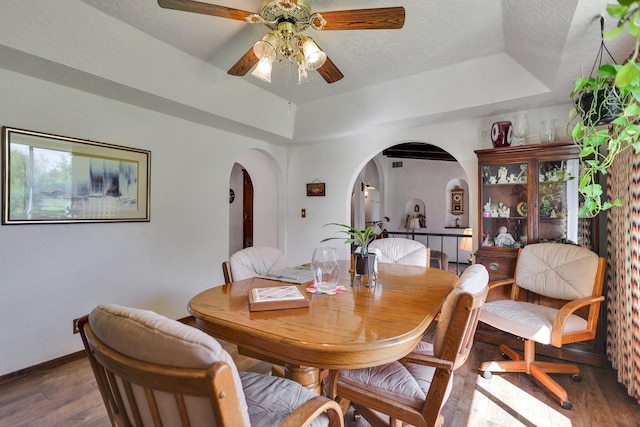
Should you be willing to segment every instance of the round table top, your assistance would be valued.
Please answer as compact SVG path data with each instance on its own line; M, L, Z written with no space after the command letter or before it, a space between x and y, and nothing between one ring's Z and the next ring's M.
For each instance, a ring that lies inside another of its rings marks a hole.
M310 307L300 308L249 312L248 293L254 287L282 286L292 284L257 278L244 280L209 289L192 298L188 307L200 328L215 337L289 363L333 369L356 368L380 365L403 357L414 348L438 313L440 308L456 282L457 276L450 272L433 268L379 263L378 284L374 287L352 286L347 263L341 262L341 283L346 289L344 293L334 295L310 294ZM297 285L305 293L307 285Z

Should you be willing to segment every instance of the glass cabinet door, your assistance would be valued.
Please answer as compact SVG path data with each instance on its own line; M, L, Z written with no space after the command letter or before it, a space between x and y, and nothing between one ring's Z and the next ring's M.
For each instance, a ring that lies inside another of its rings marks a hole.
M580 201L578 189L579 181L579 162L578 159L547 161L538 163L538 242L568 242L591 247L591 232L590 221L585 218L579 218L578 213L580 206Z
M528 189L528 164L523 162L494 165L484 165L481 170L482 226L482 246L506 248L519 248L527 243Z

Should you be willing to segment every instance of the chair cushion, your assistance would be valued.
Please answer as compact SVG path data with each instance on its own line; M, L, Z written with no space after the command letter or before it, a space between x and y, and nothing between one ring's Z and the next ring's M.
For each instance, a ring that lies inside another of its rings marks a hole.
M549 307L531 303L509 300L498 300L485 303L480 314L480 321L516 336L531 340L543 344L551 344L551 336L552 324L559 310ZM576 315L571 315L565 325L563 333L586 330L588 321Z
M90 326L98 338L113 349L130 357L152 363L175 367L205 369L217 361L224 361L231 367L246 425L248 425L249 419L247 403L242 392L242 382L232 358L214 338L199 330L151 311L112 305L100 305L93 310L89 317ZM192 425L208 425L215 424L209 398L187 397L187 404L190 408L189 413L195 417L192 421ZM171 395L159 396L159 403L165 398L173 400ZM159 407L172 407L168 404ZM168 414L169 418L175 414Z
M280 425L296 408L317 395L313 392L290 380L272 376L268 376L252 372L241 372L240 375L249 409L249 415L252 427L270 427ZM314 420L310 425L314 427L327 426L329 421L327 415L322 415Z
M548 297L565 300L572 300L584 297L591 296L598 266L598 255L588 249L570 244L546 243L526 245L521 251L517 260L516 273L516 284L523 288Z
M427 266L427 255L425 245L417 241L403 238L388 238L384 239L377 239L370 243L370 248L378 249L380 252L377 257L379 262L409 265Z
M360 386L371 390L378 394L403 403L420 411L428 393L435 372L435 368L427 366L400 361L396 361L384 365L361 369L341 370L340 380L347 383ZM433 356L433 344L422 341L415 347L414 352ZM450 393L453 382L453 374L448 384L443 404L445 403Z
M235 253L229 258L233 280L237 281L271 273L287 268L287 262L286 258L280 249L269 247L249 247Z
M486 291L489 278L486 268L480 264L474 264L465 269L463 273L457 281L452 291L444 302L436 328L433 344L435 354L439 356L441 354L447 331L453 315L458 296L464 292L474 295L478 295Z

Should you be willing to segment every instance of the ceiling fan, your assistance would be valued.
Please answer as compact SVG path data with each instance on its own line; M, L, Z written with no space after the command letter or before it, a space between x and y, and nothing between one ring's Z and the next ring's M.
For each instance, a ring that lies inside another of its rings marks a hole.
M343 74L319 47L312 38L302 34L309 27L319 31L340 30L398 29L403 28L406 10L402 7L392 7L319 12L312 13L308 0L263 0L260 12L256 13L192 0L158 0L159 7L244 21L253 24L260 23L271 29L228 70L229 75L244 76L254 65L258 64L252 75L270 82L272 63L286 60L298 67L298 83L308 80L308 70L317 70L327 83L332 83L344 78Z

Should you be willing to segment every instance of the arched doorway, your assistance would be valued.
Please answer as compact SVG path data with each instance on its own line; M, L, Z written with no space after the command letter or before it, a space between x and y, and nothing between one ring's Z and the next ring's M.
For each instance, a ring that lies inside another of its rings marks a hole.
M414 238L428 246L434 251L445 252L451 262L466 261L472 255L467 251L461 251L456 236L461 235L469 225L468 202L470 198L467 174L455 157L441 148L425 143L398 144L384 150L369 160L357 175L354 183L352 197L352 225L362 229L367 221L390 219L385 226L390 235L400 237ZM456 215L452 212L451 193L456 186L464 191L464 210L462 215ZM377 217L367 215L370 196L379 197L379 211L371 210ZM368 188L376 188L369 193Z
M282 173L275 159L268 153L261 150L251 149L243 153L237 160L230 173L230 189L235 195L232 203L230 195L229 220L229 255L249 246L265 246L278 247L284 251L284 227L282 177Z

